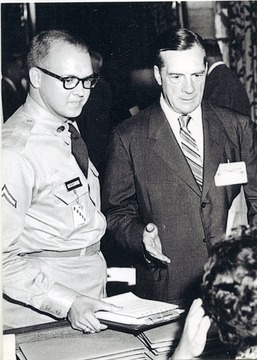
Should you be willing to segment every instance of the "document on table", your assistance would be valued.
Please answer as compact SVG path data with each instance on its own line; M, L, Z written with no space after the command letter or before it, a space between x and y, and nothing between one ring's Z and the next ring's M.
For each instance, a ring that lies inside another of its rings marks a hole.
M101 321L107 321L107 324L114 323L127 325L132 327L135 326L135 329L140 328L140 326L151 326L159 324L173 320L179 318L184 311L183 309L179 309L178 305L165 302L145 299L139 297L130 292L122 294L103 299L103 301L122 307L121 311L115 312L99 311L95 313L96 317Z
M137 335L138 338L154 355L159 356L169 354L171 354L175 349L181 336L184 324L184 321L178 321L168 324L155 328L147 330Z
M133 335L111 330L106 330L93 334L84 334L78 331L69 338L62 338L60 333L60 337L44 340L30 342L20 344L20 349L27 360L101 360L141 360L145 359L145 348L141 342Z

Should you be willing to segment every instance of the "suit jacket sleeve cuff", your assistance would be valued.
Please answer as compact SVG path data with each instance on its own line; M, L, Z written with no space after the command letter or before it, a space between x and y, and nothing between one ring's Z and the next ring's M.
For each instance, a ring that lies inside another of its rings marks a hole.
M146 264L149 269L156 267L156 259L155 259L146 251L143 241L142 242L142 250L143 258Z

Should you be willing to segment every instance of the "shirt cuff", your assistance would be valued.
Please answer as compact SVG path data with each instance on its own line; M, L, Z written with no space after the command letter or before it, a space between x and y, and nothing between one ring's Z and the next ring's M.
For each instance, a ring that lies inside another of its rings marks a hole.
M51 287L40 308L43 311L53 315L54 316L58 318L64 318L66 317L69 310L76 297L81 294L75 291L60 284L56 283Z

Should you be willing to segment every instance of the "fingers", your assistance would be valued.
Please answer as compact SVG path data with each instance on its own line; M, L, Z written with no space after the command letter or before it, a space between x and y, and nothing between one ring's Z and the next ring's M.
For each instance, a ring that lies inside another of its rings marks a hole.
M158 229L155 224L151 223L148 223L145 228L143 235L143 240L145 247L145 248L150 255L164 263L170 263L170 259L162 253L162 248L160 239L158 235Z
M85 333L94 333L99 332L102 330L106 329L108 327L105 325L100 323L93 313L85 312L84 316L81 315L80 318L75 320L76 319L71 320L71 324L73 328L77 330L82 331Z
M194 340L195 346L197 350L196 355L200 355L204 349L206 342L207 338L207 334L211 323L210 319L208 316L204 316L201 321L199 325L198 330L195 336Z
M170 263L170 259L157 250L157 249L153 247L148 249L150 250L148 251L151 256L154 257L164 263Z
M169 264L170 263L170 259L161 253L159 252L155 249L151 250L153 251L149 251L149 254L153 257L157 259L163 263L165 264Z
M209 316L205 315L201 323L200 322L199 331L200 336L204 336L203 335L207 336L207 333L209 329L211 324L211 320L210 320Z
M107 328L107 326L99 322L95 315L95 312L100 309L104 309L116 307L113 305L107 304L102 301L84 296L78 296L74 301L67 315L72 327L77 330L81 330L85 332L90 333L98 332Z
M88 333L95 333L93 332L92 331L90 328L86 327L85 328L83 331L83 333L87 334Z
M98 331L90 329L92 328L86 327L84 328L83 333L88 334L92 334L106 329L107 327L107 325L105 325L101 324L101 329Z
M200 308L202 308L202 299L200 298L198 298L194 300L192 304L188 313L188 316L194 315L198 310Z
M205 315L205 312L202 306L202 299L199 298L194 300L190 308L186 321L185 327L191 329L191 332L193 332L193 328L195 330L198 338L205 338L209 329L211 322L209 317Z
M114 313L121 311L123 308L121 306L117 306L112 304L106 303L102 301L102 304L104 305L100 305L98 310L103 310L111 312L116 312Z
M156 235L158 234L158 230L156 226L152 223L148 223L146 226L145 230L149 233L153 232L156 228Z
M199 298L194 300L191 306L187 316L184 328L183 333L178 346L174 353L173 357L170 359L191 359L196 357L200 355L204 349L206 342L207 337L207 333L211 323L209 317L204 315L205 314L204 310L202 306L202 300Z
M185 331L188 331L189 327L191 329L190 331L192 332L194 328L194 331L198 331L198 328L201 321L204 316L204 310L201 305L202 305L202 301L199 297L198 299L194 300L190 308L186 318L185 325L184 327Z

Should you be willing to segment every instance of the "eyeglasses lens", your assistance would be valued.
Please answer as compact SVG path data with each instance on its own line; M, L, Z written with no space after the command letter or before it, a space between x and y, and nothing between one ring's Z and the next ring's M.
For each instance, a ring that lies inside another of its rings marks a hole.
M86 88L93 88L96 84L98 80L98 77L92 76L92 77L87 79L83 81L83 87Z
M98 78L97 76L93 76L91 77L86 79L82 81L83 85L83 86L85 89L89 89L93 88L96 84L98 80ZM75 77L73 77L65 79L64 84L65 89L71 89L75 88L78 84L80 80Z

